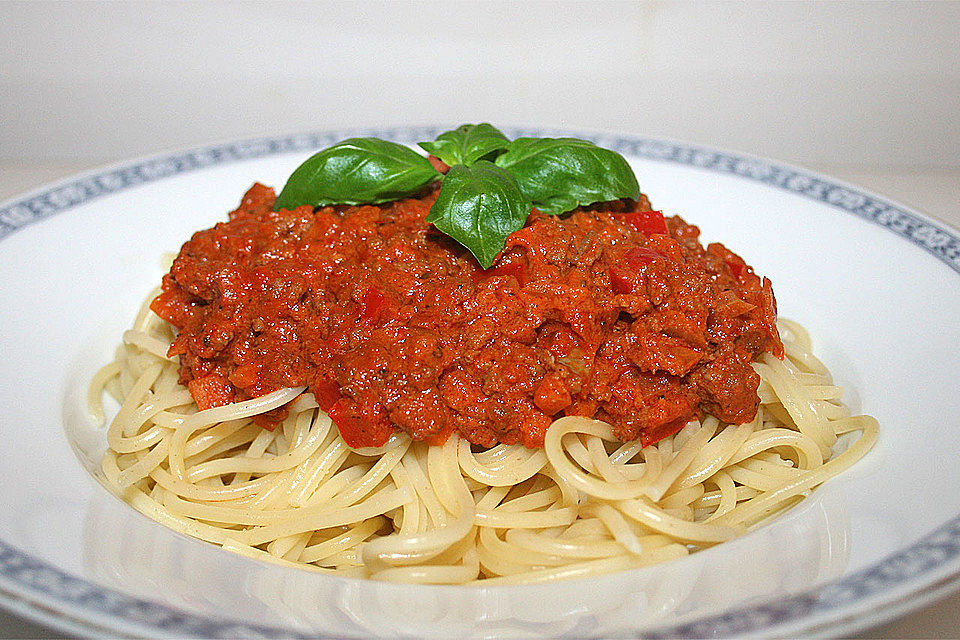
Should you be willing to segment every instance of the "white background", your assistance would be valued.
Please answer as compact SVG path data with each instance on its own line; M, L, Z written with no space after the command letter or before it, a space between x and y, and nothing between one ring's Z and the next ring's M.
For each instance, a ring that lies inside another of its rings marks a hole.
M495 2L444 2L216 3L0 3L0 159L36 160L84 158L99 161L220 140L337 126L406 124L489 120L502 123L604 128L721 146L804 164L849 164L917 168L960 167L960 3L954 2Z
M464 2L188 3L0 2L0 200L73 172L133 156L231 139L343 127L476 121L612 130L719 146L808 166L863 185L960 227L960 2ZM960 636L960 596L867 633L887 637ZM0 613L0 636L34 636L46 631Z

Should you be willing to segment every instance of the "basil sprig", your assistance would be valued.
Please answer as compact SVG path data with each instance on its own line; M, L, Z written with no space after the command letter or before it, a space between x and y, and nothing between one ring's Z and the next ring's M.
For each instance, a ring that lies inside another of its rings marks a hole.
M481 159L490 159L499 151L506 150L510 143L509 139L500 131L488 123L479 124L464 124L453 130L440 134L434 142L418 142L419 146L451 167L460 164L468 166Z
M408 196L441 177L426 158L406 146L375 138L351 138L336 144L312 156L293 172L277 199L275 209L289 209L308 204L318 206L337 204L357 205L382 203Z
M350 138L315 154L294 171L276 201L275 209L290 209L301 205L376 204L411 196L438 179L443 181L436 201L432 206L426 220L469 250L484 268L489 268L505 245L507 236L523 227L532 207L554 215L597 202L639 197L640 190L634 173L623 156L584 140L569 138L521 138L511 141L489 123L463 125L439 135L435 141L418 144L452 168L445 176L434 169L426 158L405 146L375 138Z
M587 141L571 138L519 138L511 142L506 152L496 158L496 164L515 176L524 195L538 210L548 214L560 214L583 205L623 198L638 199L640 191L635 175L624 158L618 154Z
M530 206L523 197L516 180L509 172L486 160L478 160L470 166L456 165L447 173L435 203L431 208L426 220L470 250L484 268L491 266L496 257L504 248L506 238L512 233L522 228L530 212Z

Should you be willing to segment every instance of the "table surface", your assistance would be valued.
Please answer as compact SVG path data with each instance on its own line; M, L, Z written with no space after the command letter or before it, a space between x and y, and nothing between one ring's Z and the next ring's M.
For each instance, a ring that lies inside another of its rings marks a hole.
M960 169L914 170L879 169L867 167L816 166L812 169L862 187L903 203L944 222L960 230ZM873 627L857 635L858 638L960 638L960 590L936 602L883 625ZM35 164L8 161L0 163L0 202L26 191L81 171L96 168L100 163L79 161ZM0 610L0 638L37 638L56 637L62 634Z

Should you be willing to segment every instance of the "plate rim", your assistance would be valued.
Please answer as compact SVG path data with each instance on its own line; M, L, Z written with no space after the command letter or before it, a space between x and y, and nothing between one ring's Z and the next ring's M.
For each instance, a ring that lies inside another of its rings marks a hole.
M729 609L680 624L659 626L642 632L651 638L844 632L849 633L876 625L913 610L960 587L960 513L915 542L854 573L783 598ZM944 222L861 187L777 160L686 142L607 131L528 126L500 127L508 136L573 136L588 139L625 155L658 162L673 163L736 177L814 200L881 227L919 247L960 276L960 232ZM154 633L210 637L241 632L269 637L299 635L297 631L202 616L130 596L77 577L0 540L0 605L11 612L70 633L81 632L97 636L115 632ZM0 242L26 227L99 198L140 185L215 166L259 158L320 149L350 136L374 136L407 143L430 139L450 127L421 125L326 130L238 140L152 154L103 166L55 181L0 203Z

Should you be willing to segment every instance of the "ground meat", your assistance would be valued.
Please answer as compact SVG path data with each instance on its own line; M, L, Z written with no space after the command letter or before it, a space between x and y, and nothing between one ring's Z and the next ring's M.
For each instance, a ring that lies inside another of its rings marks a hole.
M275 191L256 183L227 222L197 233L184 245L151 308L180 330L169 355L181 357L181 378L202 408L257 396L288 386L307 385L353 447L379 445L397 429L436 444L455 431L478 446L520 442L531 447L541 446L547 425L563 415L585 415L609 421L619 439L653 442L677 431L685 422L708 412L733 423L751 420L756 413L758 378L748 364L763 351L782 356L772 286L723 245L700 246L698 229L677 217L665 219L646 200L605 203L556 217L533 212L490 269L483 270L467 251L424 221L437 192L380 206L344 206L273 211ZM268 428L284 415L281 409L260 420Z

